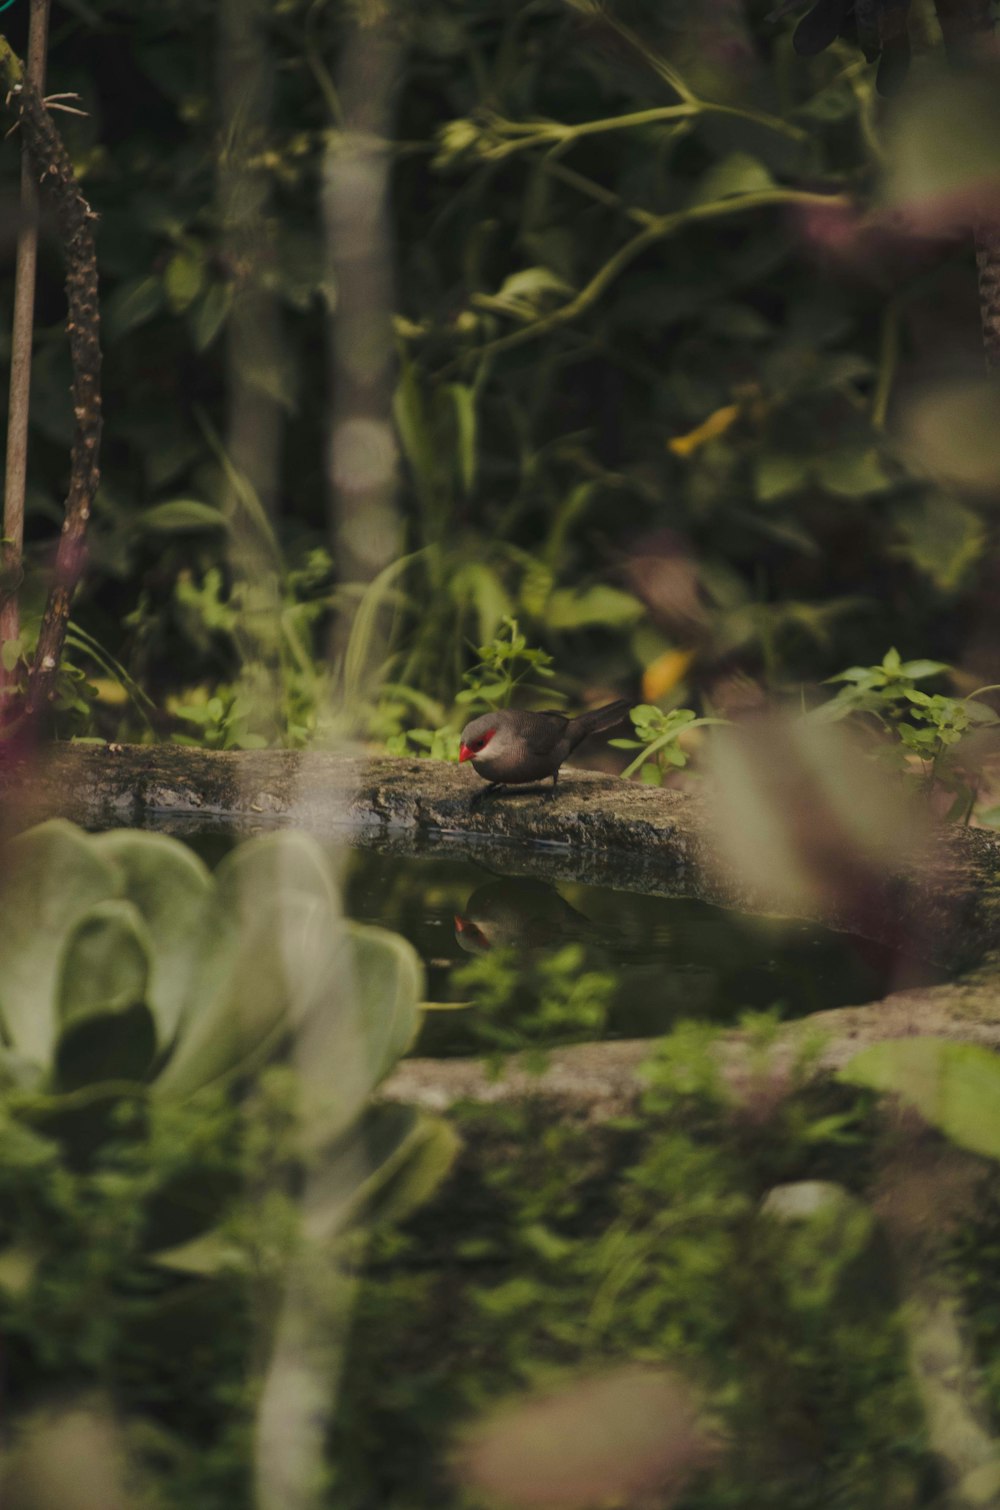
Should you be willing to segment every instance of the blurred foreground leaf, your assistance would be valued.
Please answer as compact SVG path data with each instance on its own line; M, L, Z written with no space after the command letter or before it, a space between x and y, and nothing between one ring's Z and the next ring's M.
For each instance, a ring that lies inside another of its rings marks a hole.
M880 1042L856 1055L840 1073L840 1078L851 1084L894 1094L916 1109L924 1119L964 1149L1000 1160L1000 1056L978 1046L930 1036Z

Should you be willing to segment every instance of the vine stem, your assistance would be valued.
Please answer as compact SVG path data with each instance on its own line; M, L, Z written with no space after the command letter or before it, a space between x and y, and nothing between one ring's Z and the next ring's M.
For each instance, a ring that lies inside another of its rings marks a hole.
M706 202L665 216L650 216L648 224L614 253L574 298L524 327L490 342L478 349L477 356L491 355L535 340L550 330L573 320L588 310L631 263L649 247L667 238L685 224L722 219L762 207L788 205L842 207L850 202L842 195L775 188L750 192L723 200ZM447 373L453 364L449 364L442 372Z

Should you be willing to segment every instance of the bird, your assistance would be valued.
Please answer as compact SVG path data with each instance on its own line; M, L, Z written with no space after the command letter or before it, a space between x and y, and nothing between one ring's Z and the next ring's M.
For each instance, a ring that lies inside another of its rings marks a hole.
M474 795L474 803L509 786L536 783L551 776L555 794L560 767L569 756L589 735L611 729L625 718L630 706L627 700L621 699L572 719L552 710L534 711L503 709L481 715L466 725L460 736L459 762L471 761L473 768L489 785Z

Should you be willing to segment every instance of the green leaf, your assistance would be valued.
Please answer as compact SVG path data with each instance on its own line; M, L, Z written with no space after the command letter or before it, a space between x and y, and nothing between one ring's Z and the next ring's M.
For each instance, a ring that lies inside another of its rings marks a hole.
M525 319L531 319L544 308L574 293L573 287L549 268L541 265L520 270L507 277L496 294L489 299L490 306L503 306L511 313Z
M62 954L56 1001L57 1015L61 1023L96 1012L116 1012L146 1000L151 961L148 932L138 911L130 902L116 899L95 904L77 922L68 937Z
M551 594L545 608L545 619L550 628L569 630L598 626L610 628L624 628L635 624L645 613L644 605L631 594L604 584L597 584L584 590L558 589Z
M877 1043L854 1057L840 1073L840 1078L854 1085L896 1094L960 1146L991 1158L1000 1158L1000 1056L981 1047L934 1037L917 1037Z
M437 485L438 471L436 448L427 420L426 409L414 365L409 362L403 362L401 376L393 400L393 413L404 455L413 473L418 492L425 505L433 503Z
M129 332L147 323L164 308L165 292L162 280L158 277L144 277L135 279L119 287L106 301L102 314L102 329L109 341L114 342Z
M351 925L350 930L355 974L363 998L362 1017L372 1086L381 1080L409 1048L419 1024L419 1003L425 993L423 967L414 948L401 936L381 928Z
M902 663L899 667L900 673L911 680L918 680L937 675L949 671L950 667L948 664L927 659L918 659Z
M765 453L757 456L754 468L754 489L757 500L763 504L784 496L802 487L809 475L809 463L805 458L781 453Z
M56 1005L63 953L68 937L91 908L120 894L121 876L74 825L59 819L42 824L13 840L6 848L3 895L0 901L0 1019L6 1039L19 1053L45 1067L49 1064L57 1030Z
M942 592L951 593L959 589L971 570L982 558L987 545L988 535L979 516L957 499L939 493L902 504L894 517L899 539L892 552L907 561Z
M162 1048L173 1040L187 1001L195 999L202 986L205 955L215 942L205 926L212 911L213 880L204 864L186 845L167 836L130 830L114 830L92 837L91 849L112 863L121 876L124 893L143 918L147 931L151 965L146 999L156 1019L159 1043Z
M692 200L694 204L713 202L730 197L769 190L775 186L775 181L766 167L757 159L745 153L733 153L716 163L702 176Z
M470 605L476 613L478 637L483 641L491 639L503 621L512 611L511 599L498 573L494 568L475 559L457 565L450 578L448 585L449 593L456 603Z
M462 489L468 496L474 488L476 470L476 403L474 390L463 384L449 384L445 390L450 398L454 411L457 445L457 456Z
M204 352L211 346L228 318L233 302L233 287L231 283L211 282L193 306L190 315L192 336L197 351Z
M705 325L707 329L733 342L757 343L772 339L774 332L772 324L750 305L724 303L710 306L705 313Z
M163 281L167 299L174 313L183 313L202 291L205 277L205 261L200 252L188 248L177 250L171 257L165 269Z
M457 1136L443 1119L426 1116L410 1106L387 1104L372 1107L344 1139L324 1156L322 1171L313 1183L307 1221L308 1236L326 1243L360 1220L368 1223L398 1221L430 1196L451 1167L459 1145Z
M164 533L226 529L227 521L217 508L194 499L185 499L167 501L141 511L136 518L136 529Z
M192 1009L182 1022L176 1050L154 1085L157 1095L183 1095L260 1062L282 1040L287 1041L297 1073L305 1138L314 1146L339 1135L357 1115L375 1086L409 1044L418 1023L418 1004L424 995L421 962L408 942L383 930L350 925L340 918L337 888L329 860L318 842L302 832L283 832L246 843L230 853L216 870L216 906L206 925L213 943Z
M816 462L816 473L821 484L829 492L846 497L860 497L884 491L893 485L883 469L876 450L871 448L863 451L847 450L819 457Z

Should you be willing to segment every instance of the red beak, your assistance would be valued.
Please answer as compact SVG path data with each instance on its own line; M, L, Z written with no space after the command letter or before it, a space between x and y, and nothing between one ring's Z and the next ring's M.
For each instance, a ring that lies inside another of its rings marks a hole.
M460 747L459 758L459 764L473 758L474 752L468 745L462 744Z
M463 916L456 914L453 919L455 931L461 933L465 931L468 926L466 919Z

